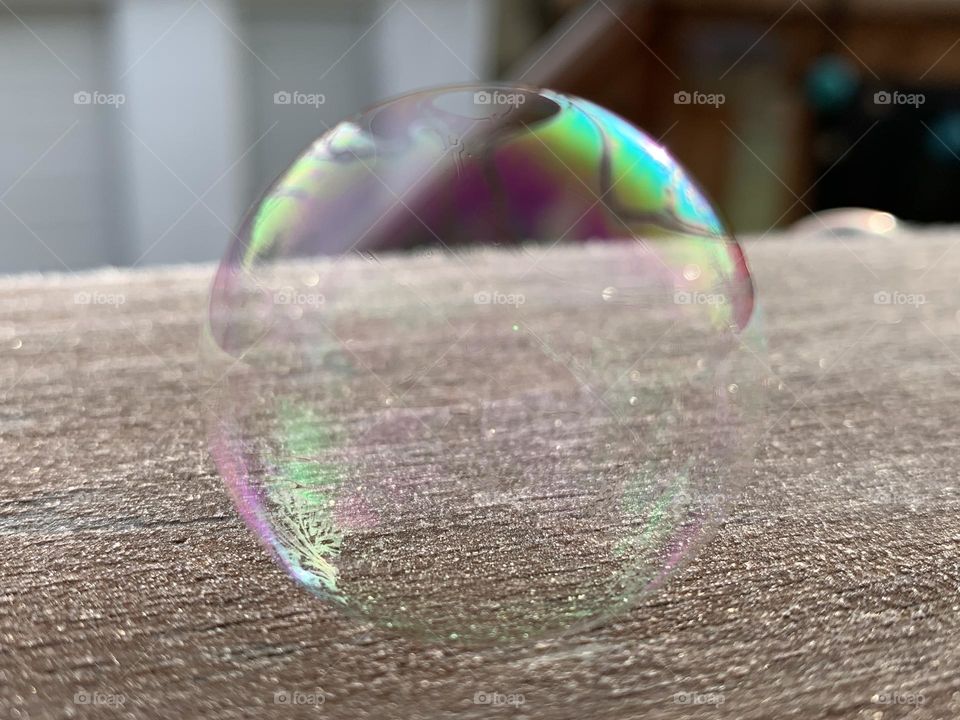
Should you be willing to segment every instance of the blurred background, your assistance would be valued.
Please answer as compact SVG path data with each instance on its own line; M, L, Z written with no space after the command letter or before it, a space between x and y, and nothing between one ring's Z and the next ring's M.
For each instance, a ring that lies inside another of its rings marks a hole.
M815 210L852 205L879 208L919 222L953 222L960 218L960 13L955 0L651 0L647 2L590 0L0 0L0 272L71 271L106 265L133 266L219 259L244 210L301 149L338 120L385 97L436 84L495 79L545 86L590 98L626 116L670 148L697 178L738 233L765 234Z

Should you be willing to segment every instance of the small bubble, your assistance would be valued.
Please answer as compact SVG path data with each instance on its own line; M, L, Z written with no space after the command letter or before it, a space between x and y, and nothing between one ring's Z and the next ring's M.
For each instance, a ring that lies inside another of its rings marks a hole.
M616 288L612 287L606 287L602 292L602 297L604 301L609 301L613 299L617 292Z

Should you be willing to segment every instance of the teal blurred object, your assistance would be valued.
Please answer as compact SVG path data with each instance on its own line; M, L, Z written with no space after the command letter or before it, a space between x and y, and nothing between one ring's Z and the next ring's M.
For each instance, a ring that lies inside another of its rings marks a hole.
M815 62L808 73L806 81L806 92L811 103L817 110L827 113L837 112L848 106L855 99L860 84L859 73L849 60L838 55L824 55Z
M926 137L927 152L938 161L944 163L951 163L956 162L960 153L960 112L953 111L942 114L933 121Z

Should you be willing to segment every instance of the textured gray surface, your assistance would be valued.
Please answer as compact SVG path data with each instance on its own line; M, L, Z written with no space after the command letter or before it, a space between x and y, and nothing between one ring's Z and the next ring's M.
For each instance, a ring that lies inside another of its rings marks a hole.
M0 717L231 716L244 714L340 718L559 717L879 717L960 718L960 531L956 424L960 370L960 235L937 231L886 241L770 239L747 246L761 295L773 383L753 481L716 539L663 589L627 615L594 632L525 647L472 650L427 646L354 625L292 585L261 550L234 512L206 455L196 358L199 318L211 268L3 280L0 284L0 428L0 531L5 539L0 605ZM277 707L273 693L323 691L324 707ZM473 704L476 692L524 695L520 708ZM125 696L123 708L77 704L74 695L83 692ZM123 295L124 305L77 304L77 292Z

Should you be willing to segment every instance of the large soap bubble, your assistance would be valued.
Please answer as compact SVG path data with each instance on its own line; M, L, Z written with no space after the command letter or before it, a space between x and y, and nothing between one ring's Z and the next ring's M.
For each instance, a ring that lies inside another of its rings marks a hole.
M309 147L255 204L217 273L211 297L203 364L211 379L211 451L242 516L289 574L312 592L356 617L427 639L502 642L567 631L625 612L640 594L660 584L712 531L744 480L759 371L748 335L754 295L744 256L695 185L662 146L615 114L584 100L546 91L509 87L450 87L399 97L334 126Z

